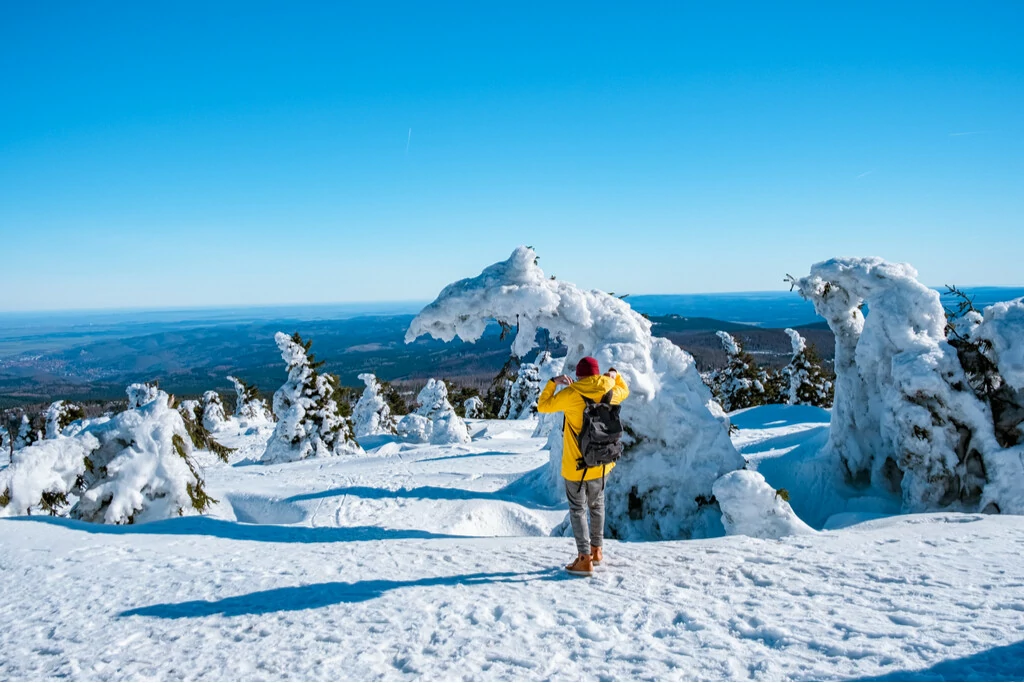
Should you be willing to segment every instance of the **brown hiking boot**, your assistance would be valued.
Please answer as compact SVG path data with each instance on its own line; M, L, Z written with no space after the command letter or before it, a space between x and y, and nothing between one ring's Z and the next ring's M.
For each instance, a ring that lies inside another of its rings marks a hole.
M565 567L570 574L582 576L591 576L593 572L593 564L591 555L580 554L574 562Z
M602 563L603 559L603 554L602 547L598 546L591 546L591 551L592 561L594 565L598 565Z

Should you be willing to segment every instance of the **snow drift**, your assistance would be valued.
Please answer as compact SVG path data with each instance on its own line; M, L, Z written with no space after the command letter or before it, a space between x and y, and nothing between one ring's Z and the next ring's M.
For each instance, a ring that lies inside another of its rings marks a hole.
M519 326L511 351L522 358L534 346L538 329L544 329L567 346L566 367L573 367L583 355L597 358L603 370L614 366L629 384L632 395L623 405L621 417L636 437L608 482L607 519L609 534L628 539L704 537L721 533L719 511L711 500L711 484L724 473L743 467L744 462L731 443L725 426L709 412L710 392L700 379L692 357L666 339L651 337L651 323L616 297L545 276L532 249L519 246L509 259L486 268L479 276L452 283L413 320L405 338L408 343L425 334L448 342L457 337L470 342L479 339L491 319ZM550 465L543 476L550 498L562 498L560 426L553 433Z
M835 395L827 450L841 462L849 481L865 483L900 496L904 511L913 512L948 508L980 511L1024 513L1024 467L1021 448L1004 448L996 441L991 411L972 391L954 348L946 341L946 318L938 293L922 285L911 265L890 263L878 258L842 258L814 264L809 276L792 281L803 297L812 301L835 334ZM1019 354L1021 341L1019 330L1015 338L996 331L990 332ZM998 330L1013 304L993 310L991 330ZM1006 354L1008 375L1013 378L1014 352L999 350L1000 359ZM866 317L861 308L865 303L869 312Z
M738 470L726 474L714 483L713 491L722 511L722 519L727 535L744 535L757 538L772 539L801 534L814 533L813 529L796 516L786 499L786 494L771 487L757 471Z

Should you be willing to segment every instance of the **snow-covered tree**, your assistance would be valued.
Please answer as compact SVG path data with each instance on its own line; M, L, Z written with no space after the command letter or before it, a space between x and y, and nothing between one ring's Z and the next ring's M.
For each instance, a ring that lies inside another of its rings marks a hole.
M204 512L214 501L208 496L198 467L192 458L192 447L181 416L170 407L169 395L157 390L150 401L106 419L86 421L81 431L72 436L41 441L18 451L11 466L0 473L0 516L23 515L41 512L108 524L126 524Z
M363 373L357 377L365 383L365 389L353 409L353 421L355 425L354 431L356 438L384 434L395 434L396 421L392 415L390 407L382 395L382 387L373 373Z
M457 415L448 398L448 390L445 382L431 378L417 396L418 407L414 413L399 421L398 434L409 441L427 442L438 445L469 442L470 438L465 421Z
M539 363L522 363L519 368L516 378L508 387L501 407L498 414L499 419L527 419L536 413L538 399L541 391ZM550 353L544 352L537 362L545 362L550 359Z
M13 435L13 450L17 451L26 447L38 441L40 436L36 430L33 430L31 422L27 414L22 413L19 420L15 421L16 428L10 430Z
M543 328L568 348L563 367L571 368L583 356L595 356L602 368L615 367L631 387L631 397L622 404L622 419L635 436L608 483L607 520L610 535L630 539L704 537L722 532L720 511L712 499L712 483L724 473L743 467L744 461L729 439L727 428L710 410L711 394L700 378L692 357L668 340L651 336L651 323L621 299L596 290L585 290L565 281L548 278L539 267L533 249L521 246L505 261L489 266L478 276L450 284L412 322L405 338L409 342L426 333L447 342L457 337L470 342L479 339L492 320L517 320L519 327L511 352L522 358L535 346L538 329ZM551 464L531 476L553 502L564 498L564 481L561 476L561 427L556 427L550 438Z
M727 366L711 374L711 387L715 397L724 410L733 411L769 403L772 379L768 372L758 366L750 354L744 351L738 341L731 335L724 331L718 331L717 335L721 340L727 355Z
M236 400L235 415L243 426L266 423L273 420L265 400L260 397L258 388L254 385L249 384L242 380L233 376L228 376L227 379L232 382L236 393Z
M826 408L831 407L833 401L834 389L832 379L824 369L821 360L813 346L808 347L805 340L796 330L787 328L785 332L790 338L792 346L791 361L783 371L783 376L787 379L786 402L791 405L809 405Z
M565 357L555 358L548 352L544 351L539 356L536 362L538 366L538 383L542 390L547 382L557 376L563 374ZM546 414L538 413L538 422L533 434L534 437L548 437L562 422L561 414Z
M225 409L220 395L214 391L206 391L202 396L203 417L202 420L204 427L211 432L215 431L222 426L226 419Z
M484 405L482 399L478 396L472 396L463 402L464 411L466 419L472 419L480 417L482 414Z
M274 411L279 419L261 459L265 463L289 462L312 457L334 456L358 452L362 450L354 440L348 419L341 414L334 396L337 387L333 377L319 372L322 362L317 362L309 350L312 342L302 340L298 333L290 337L279 331L274 337L288 370L288 379L274 395Z
M183 400L178 404L177 409L182 418L191 442L195 449L210 451L226 464L229 460L230 455L235 449L226 447L215 440L204 419L205 411L203 402L195 400Z
M836 457L851 481L868 480L878 489L900 494L904 511L912 512L948 508L1024 514L1024 451L1020 445L1007 448L997 440L991 408L978 398L954 348L946 340L946 318L938 293L921 284L913 267L876 258L845 258L816 263L808 276L792 281L803 297L812 301L836 336L835 393L827 451ZM1000 374L1012 385L1016 361L1024 351L1024 325L1004 316L1012 310L1024 311L1024 304L1009 302L986 309L984 321L968 334L1007 346L1007 360L997 351Z
M59 400L52 403L44 413L46 428L46 434L45 438L49 439L58 438L66 427L70 425L73 421L81 419L85 417L84 410L79 406L63 400Z
M131 409L137 408L150 402L156 398L159 393L158 387L153 383L133 383L128 386L126 391L128 398L128 408Z

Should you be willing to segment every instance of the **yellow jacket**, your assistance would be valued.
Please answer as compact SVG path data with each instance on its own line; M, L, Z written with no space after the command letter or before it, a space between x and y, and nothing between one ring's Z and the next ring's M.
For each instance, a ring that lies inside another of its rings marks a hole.
M579 482L584 470L576 466L581 457L579 442L579 433L582 427L584 409L586 405L582 395L598 403L610 389L612 393L611 404L620 404L629 394L629 390L621 374L617 373L615 379L602 375L585 377L564 388L556 394L555 390L557 386L552 380L548 382L538 400L538 411L542 413L564 412L565 426L563 431L562 478ZM585 481L602 478L602 467L587 469ZM604 469L605 474L615 467L613 462Z

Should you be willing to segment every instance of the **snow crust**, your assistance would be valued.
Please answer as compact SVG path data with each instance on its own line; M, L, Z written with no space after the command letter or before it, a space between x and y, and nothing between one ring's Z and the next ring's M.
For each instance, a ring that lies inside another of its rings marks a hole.
M382 396L380 384L373 373L363 373L357 377L365 383L365 389L353 409L354 434L357 439L363 437L395 433L395 420L391 413L390 407Z
M748 470L738 470L725 474L714 483L713 490L722 511L722 519L727 535L744 535L756 538L772 539L801 534L814 533L813 529L797 517L788 503L776 490L768 484L759 472Z
M835 374L835 399L827 448L854 479L866 475L874 489L898 493L904 510L914 512L947 508L1024 513L1024 469L1020 449L1002 449L995 438L990 411L971 391L954 349L947 343L945 333L946 318L937 293L918 282L916 271L908 264L893 264L878 258L841 258L814 264L809 275L793 282L803 297L812 301L836 335ZM866 318L860 306L866 304L870 313Z
M692 357L666 339L651 336L651 323L630 308L625 301L596 290L587 291L567 282L549 279L537 265L534 250L519 246L507 260L488 267L478 276L450 284L412 322L405 338L408 343L425 334L449 342L457 336L469 343L480 338L490 320L517 322L519 327L511 352L524 357L534 345L541 327L568 347L565 367L573 367L582 356L595 356L603 371L614 366L630 386L632 395L623 405L622 418L639 438L622 460L609 480L607 519L610 532L623 539L675 538L721 534L718 509L698 501L710 499L712 484L720 475L743 466L743 461L732 445L722 424L707 408L712 395L701 380ZM541 480L552 500L563 496L563 481L560 475L561 439L552 432L550 465ZM639 501L640 511L630 512L630 500Z

